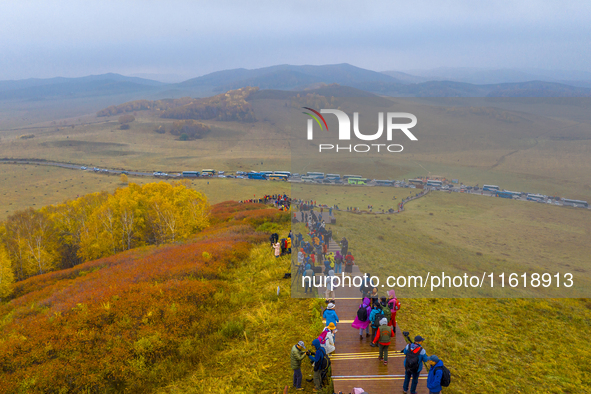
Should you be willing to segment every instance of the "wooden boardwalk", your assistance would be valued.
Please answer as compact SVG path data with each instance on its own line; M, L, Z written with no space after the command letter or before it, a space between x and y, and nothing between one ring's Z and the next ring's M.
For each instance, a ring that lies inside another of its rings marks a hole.
M332 365L332 371L335 393L350 394L355 387L362 388L370 394L401 393L404 379L404 356L400 351L407 345L399 326L389 348L388 362L387 366L378 360L378 348L370 346L372 338L366 336L364 331L363 339L360 340L359 330L351 327L361 301L361 292L355 287L335 288L336 304L336 311L340 320L337 326L338 330L335 336L335 343L336 351L331 355ZM426 387L426 376L427 372L423 366L416 393L425 394L429 393ZM329 245L329 251L334 252L340 249L339 245L332 239ZM352 274L346 275L363 276L360 270L355 266ZM379 296L386 296L386 288L379 290ZM324 297L324 289L318 288L319 297ZM403 304L400 313L405 313Z

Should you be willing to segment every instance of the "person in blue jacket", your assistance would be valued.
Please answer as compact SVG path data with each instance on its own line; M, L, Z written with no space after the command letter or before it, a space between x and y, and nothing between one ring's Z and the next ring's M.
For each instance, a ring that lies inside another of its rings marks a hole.
M412 381L410 391L411 394L416 394L416 388L418 384L418 378L424 364L429 360L425 350L421 347L424 340L419 334L414 339L413 343L406 346L403 351L406 356L404 360L405 372L405 377L403 385L403 392L407 394L411 377ZM407 366L407 360L409 365Z
M430 367L427 380L427 386L430 394L439 394L442 390L441 381L443 373L442 369L436 367L443 367L443 363L436 355L432 355L428 358Z
M321 347L320 342L318 338L317 338L312 341L312 345L315 349L315 354L309 356L310 360L314 363L314 372L313 379L316 391L320 391L322 384L322 367L325 351L323 347Z
M338 316L335 310L335 305L333 302L329 302L328 306L327 304L327 309L323 311L323 316L326 320L325 326L329 326L331 322L332 324L333 322L336 327L339 320ZM333 331L333 336L336 336L334 332Z

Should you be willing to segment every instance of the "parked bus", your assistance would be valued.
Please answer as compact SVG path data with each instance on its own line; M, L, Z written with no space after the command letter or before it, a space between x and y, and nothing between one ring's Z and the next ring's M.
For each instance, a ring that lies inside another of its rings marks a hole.
M216 171L212 169L204 169L201 171L201 175L204 176L212 176L216 175Z
M261 171L258 173L266 175L273 174L273 171Z
M438 180L428 180L426 184L428 186L437 187L441 187L443 186L443 182Z
M512 193L504 191L497 191L496 193L495 191L495 196L498 197L511 199L515 196Z
M390 180L375 180L376 185L381 186L392 186L394 181Z
M182 173L182 177L199 177L200 173L201 172L195 171L183 171Z
M545 196L536 194L528 194L527 196L527 200L532 201L542 202L545 200Z
M326 174L325 178L328 179L341 179L340 174Z
M574 206L581 206L587 208L588 208L588 204L587 201L578 200L568 199L562 199L563 203L563 205Z
M504 191L502 192L509 193L513 196L519 198L517 197L521 197L522 193L520 192L509 191L507 190L503 190Z
M287 177L290 177L291 176L291 172L287 171L274 171L274 174L281 175L287 175Z
M307 176L315 178L324 178L324 173L318 172L307 172Z
M302 182L306 182L311 183L316 182L316 179L318 179L311 176L302 176L301 178Z
M267 178L266 174L260 173L252 172L248 174L247 173L248 179L255 179L262 180L266 180Z
M496 192L500 190L500 188L498 186L494 185L483 185L482 190L485 191L489 191Z
M288 179L288 175L284 174L278 174L274 173L276 174L271 174L267 175L267 179L269 180L282 181L287 181Z
M419 179L409 179L408 183L416 185L422 185L424 184L423 180Z
M345 175L344 174L343 179L346 180L350 178L362 178L362 176L360 175Z
M366 185L367 179L366 178L348 178L348 184Z

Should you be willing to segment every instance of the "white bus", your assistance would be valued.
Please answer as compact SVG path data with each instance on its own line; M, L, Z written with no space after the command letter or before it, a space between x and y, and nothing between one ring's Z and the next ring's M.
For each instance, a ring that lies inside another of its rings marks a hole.
M287 171L275 171L272 173L279 175L287 175L285 176L289 177L291 176L291 172Z
M325 178L328 179L341 179L340 174L326 174Z
M306 176L317 178L324 178L324 173L318 172L307 172Z
M427 184L425 185L430 186L437 187L441 187L443 186L443 182L438 180L427 180Z
M527 196L527 200L531 201L542 202L545 200L545 196L537 194L528 194Z
M588 208L588 204L587 201L578 200L568 199L564 199L563 197L562 202L563 200L563 205L566 205L576 207L583 207Z
M483 185L482 190L485 191L491 191L493 192L500 191L500 190L499 186L493 185Z

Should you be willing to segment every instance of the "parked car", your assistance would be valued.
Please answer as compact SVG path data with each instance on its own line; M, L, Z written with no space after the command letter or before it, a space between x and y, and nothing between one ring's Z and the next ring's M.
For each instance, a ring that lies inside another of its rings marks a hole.
M79 170L85 170L88 168L84 166L83 166L79 168L81 169Z

